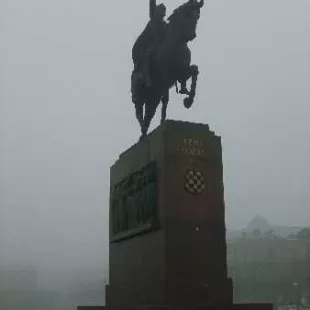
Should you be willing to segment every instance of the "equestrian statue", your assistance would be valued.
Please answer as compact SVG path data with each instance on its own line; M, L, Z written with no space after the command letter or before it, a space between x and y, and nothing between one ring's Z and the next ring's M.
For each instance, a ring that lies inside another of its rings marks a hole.
M200 17L200 11L204 4L204 0L190 0L176 9L174 11L165 22L166 8L164 4L157 5L155 0L150 0L150 19L142 33L135 42L132 51L132 56L134 67L131 77L131 85L132 101L135 106L136 117L140 125L142 134L140 140L146 137L149 126L159 104L162 103L161 124L166 120L166 111L169 100L169 89L175 86L177 92L186 96L184 100L184 106L189 109L192 105L195 97L197 79L199 71L197 66L191 64L191 53L187 44L196 38L196 29L198 21ZM191 87L188 91L186 83L191 78Z

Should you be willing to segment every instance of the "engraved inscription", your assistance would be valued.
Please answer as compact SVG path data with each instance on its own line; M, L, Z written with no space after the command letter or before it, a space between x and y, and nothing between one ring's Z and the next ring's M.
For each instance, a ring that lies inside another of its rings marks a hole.
M154 229L157 225L157 211L156 213L157 199L156 172L156 163L151 163L146 167L124 179L113 188L111 193L110 222L110 240L114 242L129 238L148 230Z
M181 145L177 147L177 151L182 153L186 155L203 156L201 157L205 156L205 154L204 143L202 139L184 138Z

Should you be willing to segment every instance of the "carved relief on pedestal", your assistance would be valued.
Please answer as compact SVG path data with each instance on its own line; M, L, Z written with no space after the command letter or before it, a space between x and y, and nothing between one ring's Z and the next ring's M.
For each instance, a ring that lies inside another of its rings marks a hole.
M133 237L138 234L154 229L158 226L157 219L157 188L156 165L155 163L150 163L149 165L127 177L113 187L111 193L111 207L110 214L111 218L110 237L110 242L115 242Z

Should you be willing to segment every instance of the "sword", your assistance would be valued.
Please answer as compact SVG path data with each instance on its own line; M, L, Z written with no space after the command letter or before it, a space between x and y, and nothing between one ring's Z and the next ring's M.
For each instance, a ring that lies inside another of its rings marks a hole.
M152 19L157 5L156 2L156 0L149 0L149 11L150 19Z

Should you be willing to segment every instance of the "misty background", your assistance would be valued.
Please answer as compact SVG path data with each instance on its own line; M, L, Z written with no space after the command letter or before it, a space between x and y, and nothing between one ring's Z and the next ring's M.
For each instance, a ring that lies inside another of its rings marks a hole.
M27 265L35 267L39 272L41 284L55 283L70 270L99 270L94 274L107 281L108 257L108 225L109 169L120 153L137 141L140 133L130 95L131 49L135 39L141 32L148 20L148 0L119 1L89 0L0 0L0 266ZM196 101L189 111L182 106L182 98L172 93L167 118L206 123L218 134L222 136L225 186L226 218L228 229L242 229L256 214L267 218L272 224L301 227L310 225L310 163L309 124L310 99L310 2L306 0L206 0L198 26L197 39L190 44L193 62L199 66L200 71ZM183 1L166 0L168 14ZM152 123L152 128L159 125L158 115Z

